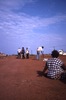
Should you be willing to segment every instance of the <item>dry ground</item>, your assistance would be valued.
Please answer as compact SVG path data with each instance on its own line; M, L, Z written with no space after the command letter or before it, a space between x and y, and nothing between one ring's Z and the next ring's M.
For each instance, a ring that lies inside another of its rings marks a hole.
M49 79L41 75L42 76L38 75L37 71L38 72L41 72L43 69L44 64L45 66L45 62L43 62L43 59L39 60L39 61L35 59L35 56L33 56L28 59L17 59L16 56L10 56L0 59L0 100L66 100L66 81L54 80ZM60 57L64 62L66 65L66 56L60 56ZM45 55L45 58L49 58L51 56Z

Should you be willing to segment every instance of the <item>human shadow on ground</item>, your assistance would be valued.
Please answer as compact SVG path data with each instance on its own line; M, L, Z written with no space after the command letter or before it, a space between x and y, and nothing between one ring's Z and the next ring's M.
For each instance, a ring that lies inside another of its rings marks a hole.
M60 81L65 84L66 84L66 79L60 79Z
M38 73L37 77L43 77L41 76L47 77L47 74L44 74L43 71L37 71L37 75Z
M65 84L66 84L66 72L61 74L61 79L59 80Z
M51 78L47 77L47 73L45 74L44 75L43 71L37 71L37 75L38 73L37 77L45 77L52 80ZM58 80L60 81L65 84L66 84L66 78L62 79L62 78Z

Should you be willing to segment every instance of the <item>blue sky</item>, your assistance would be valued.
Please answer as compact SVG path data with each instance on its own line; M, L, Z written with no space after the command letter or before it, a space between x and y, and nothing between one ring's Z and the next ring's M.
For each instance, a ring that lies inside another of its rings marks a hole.
M25 48L28 47L30 51L30 53L36 53L36 51L37 47L42 46L44 46L44 53L51 53L51 52L54 48L58 50L60 49L64 49L62 50L66 51L66 0L0 0L0 52L3 52L7 54L16 54L17 52L17 50L20 46L20 48L25 47Z

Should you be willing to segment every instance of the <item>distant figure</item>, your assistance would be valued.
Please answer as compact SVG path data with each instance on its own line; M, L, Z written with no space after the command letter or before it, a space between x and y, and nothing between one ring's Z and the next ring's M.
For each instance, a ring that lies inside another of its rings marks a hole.
M18 55L18 58L21 58L21 49L19 47L17 51Z
M25 51L24 47L22 47L21 54L21 59L24 59L25 57Z
M66 74L64 73L65 67L62 61L58 58L59 56L59 52L57 50L53 50L51 55L52 57L53 58L49 58L46 63L44 70L43 68L43 73L46 75L48 75L46 76L52 79L61 79L62 76L62 78L65 77L66 77L66 76L63 76Z
M28 60L29 56L29 51L27 47L26 49L26 57Z
M40 52L38 48L37 49L37 60L39 60L40 56Z
M44 53L43 48L45 47L42 46L40 47L37 48L38 53L37 51L37 58L38 56L40 60L40 54L42 54L43 59L44 57Z

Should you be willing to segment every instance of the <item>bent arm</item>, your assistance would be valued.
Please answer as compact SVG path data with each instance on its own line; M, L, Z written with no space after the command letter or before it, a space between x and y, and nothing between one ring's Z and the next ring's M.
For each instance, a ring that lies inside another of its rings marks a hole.
M60 67L64 70L66 70L66 65L64 64Z
M48 68L47 65L47 61L43 70L43 73L45 73Z

